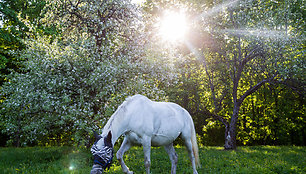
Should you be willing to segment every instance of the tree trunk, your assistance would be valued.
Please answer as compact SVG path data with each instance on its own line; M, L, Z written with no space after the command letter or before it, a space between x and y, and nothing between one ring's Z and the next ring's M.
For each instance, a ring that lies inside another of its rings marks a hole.
M15 139L14 146L18 148L19 147L21 146L20 136L19 129L15 135Z
M14 146L17 147L21 147L21 139L20 141L21 137L21 121L19 118L17 121L17 130L14 136L15 141L14 142Z
M224 149L227 150L235 150L237 148L236 143L236 126L232 127L234 126L229 126L225 131L225 142Z
M224 146L225 150L235 150L237 148L236 141L236 129L237 125L238 117L240 106L240 104L239 103L235 103L234 110L233 108L233 113L230 124L226 127L225 132L225 144Z
M231 123L225 130L225 144L224 146L225 150L235 150L237 148L236 141L236 123L234 124ZM235 122L237 122L236 120Z

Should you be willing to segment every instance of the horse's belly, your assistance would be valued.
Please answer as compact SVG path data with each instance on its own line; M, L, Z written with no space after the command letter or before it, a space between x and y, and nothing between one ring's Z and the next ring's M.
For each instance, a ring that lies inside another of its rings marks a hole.
M162 146L167 145L171 143L178 137L180 133L175 134L171 135L166 135L159 133L155 133L151 138L151 145L154 146ZM135 133L133 132L127 132L125 136L127 137L132 144L137 145L142 145L142 138Z
M162 146L171 144L179 135L181 133L177 133L177 134L172 135L156 134L152 136L151 142L152 146Z

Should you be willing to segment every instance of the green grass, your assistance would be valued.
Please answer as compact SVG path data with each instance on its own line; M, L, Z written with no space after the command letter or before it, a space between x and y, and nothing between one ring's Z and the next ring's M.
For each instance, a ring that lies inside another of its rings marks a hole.
M306 147L294 147L282 146L278 147L272 146L256 146L254 147L240 147L235 151L223 151L221 147L206 147L200 148L200 155L202 167L198 169L199 174L210 173L214 174L219 173L251 174L272 173L279 174L306 173ZM28 174L37 173L59 174L82 173L89 173L91 169L92 163L91 155L89 151L82 149L77 149L70 147L32 147L30 148L0 148L0 173L7 174L24 173ZM152 148L151 162L152 164L151 171L153 174L170 173L170 162L166 153L163 148ZM125 160L128 167L137 174L144 173L143 157L142 148L134 147L126 153ZM186 150L182 147L177 147L176 151L179 157L177 172L179 174L191 174L192 170ZM116 159L113 165L107 173L122 173L121 168Z

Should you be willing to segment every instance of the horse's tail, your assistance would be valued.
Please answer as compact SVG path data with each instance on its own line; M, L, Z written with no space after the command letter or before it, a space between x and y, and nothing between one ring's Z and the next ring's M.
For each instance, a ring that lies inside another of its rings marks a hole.
M195 159L196 168L197 167L201 167L199 156L198 149L196 134L194 125L192 119L191 121L191 136L192 148Z

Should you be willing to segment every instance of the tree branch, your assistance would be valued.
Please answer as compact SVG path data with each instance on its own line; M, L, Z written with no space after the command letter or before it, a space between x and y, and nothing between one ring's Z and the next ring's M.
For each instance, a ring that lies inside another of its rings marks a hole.
M244 66L245 64L257 56L261 54L260 52L257 52L262 48L258 45L256 45L256 47L250 51L250 53L246 55L241 64Z
M203 115L206 115L211 117L221 122L227 127L229 124L227 120L227 119L222 116L215 114L206 109L201 108L199 112Z
M249 88L238 100L238 104L241 105L241 104L245 98L253 93L259 89L260 87L266 83L268 83L274 80L274 79L277 75L276 73L273 77L266 79L265 79L261 81L255 85Z

